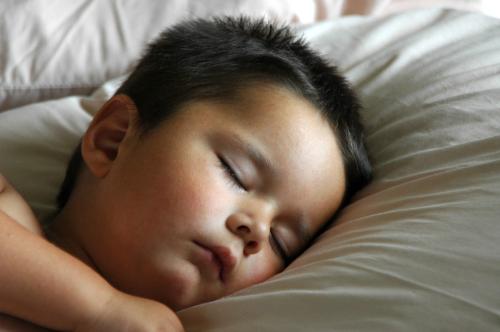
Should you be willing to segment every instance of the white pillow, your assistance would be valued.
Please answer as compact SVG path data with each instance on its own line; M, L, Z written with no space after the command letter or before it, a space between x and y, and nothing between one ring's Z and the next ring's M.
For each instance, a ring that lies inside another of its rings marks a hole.
M45 222L51 220L56 212L56 197L64 177L69 160L81 137L90 123L92 116L106 100L110 98L123 80L123 76L106 83L89 97L73 96L31 104L0 113L0 171L28 202L40 221Z
M363 113L369 149L373 157L376 178L342 213L337 223L283 273L266 282L217 301L184 310L180 314L189 331L239 332L272 331L491 331L500 329L500 30L500 21L475 14L440 10L410 12L380 19L353 17L309 26L303 30L307 38L333 61L340 62L341 67L361 93L366 108Z
M482 16L454 11L433 10L411 12L380 19L353 17L303 27L304 34L323 54L337 63L359 90L365 105L363 116L375 169L375 179L342 213L336 225L325 234L284 272L263 283L222 299L183 310L179 313L188 331L252 332L259 331L491 331L500 327L500 221L500 37L500 21ZM112 94L119 81L113 81L90 97L71 97L35 104L0 114L0 170L28 200L40 218L49 218L55 207L55 195L64 176L65 164L96 109Z

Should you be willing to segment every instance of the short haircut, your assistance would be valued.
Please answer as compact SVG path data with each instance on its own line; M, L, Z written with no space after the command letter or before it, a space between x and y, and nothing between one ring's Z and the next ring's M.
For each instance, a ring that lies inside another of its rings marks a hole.
M360 103L354 91L334 66L330 65L308 46L304 39L296 36L288 26L269 22L263 19L251 19L245 16L225 17L198 19L183 22L165 30L151 43L131 74L116 92L130 97L137 106L139 116L136 125L141 135L145 135L189 102L206 99L228 99L247 84L264 81L283 86L312 103L330 124L341 150L346 177L346 186L342 206L346 204L356 192L371 180L372 171L364 141L363 129L360 119ZM66 175L57 198L58 208L62 210L70 196L83 163L80 143L73 154L68 166Z

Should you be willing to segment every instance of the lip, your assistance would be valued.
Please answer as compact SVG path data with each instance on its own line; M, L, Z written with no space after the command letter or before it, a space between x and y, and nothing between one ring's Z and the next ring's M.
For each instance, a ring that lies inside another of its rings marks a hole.
M211 253L212 257L214 258L213 261L219 268L219 279L224 283L227 281L228 277L233 269L237 262L236 256L232 254L231 250L227 247L215 245L213 246L209 245L205 245L195 241L196 244L201 247L205 250Z

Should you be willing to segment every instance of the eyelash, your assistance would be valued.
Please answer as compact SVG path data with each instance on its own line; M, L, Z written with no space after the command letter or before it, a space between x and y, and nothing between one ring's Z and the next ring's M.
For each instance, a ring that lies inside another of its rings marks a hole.
M273 249L284 262L287 266L290 258L287 254L286 251L281 244L281 243L277 238L272 229L269 236L269 240Z
M239 188L245 191L247 191L247 189L242 182L238 177L236 173L231 167L223 158L219 156L218 159L219 159L220 165L231 182L231 184L235 185Z
M238 177L236 173L226 161L222 157L218 156L219 161L221 167L229 179L232 185L234 185L243 190L247 192L247 189ZM272 230L271 231L269 237L270 242L274 252L276 252L279 257L284 261L285 265L287 265L290 259L285 250L276 236Z

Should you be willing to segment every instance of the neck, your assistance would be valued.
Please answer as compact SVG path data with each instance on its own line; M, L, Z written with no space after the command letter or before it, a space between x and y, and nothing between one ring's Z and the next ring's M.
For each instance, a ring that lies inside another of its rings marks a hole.
M54 219L45 230L45 235L49 241L63 250L74 256L82 261L93 269L97 271L97 267L89 254L85 249L85 247L81 240L77 235L75 227L77 217L72 215L70 207L66 206Z

